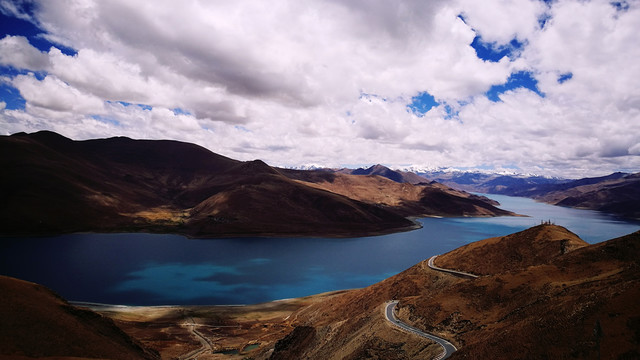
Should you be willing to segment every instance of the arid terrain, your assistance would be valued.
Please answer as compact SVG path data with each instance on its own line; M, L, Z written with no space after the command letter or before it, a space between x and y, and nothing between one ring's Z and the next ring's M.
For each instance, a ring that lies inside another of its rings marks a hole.
M477 278L460 277L429 268L427 259L401 273L369 287L249 306L127 307L91 305L101 316L93 315L87 310L76 310L38 285L3 278L2 284L13 294L3 299L2 341L11 341L11 346L2 346L4 359L13 355L38 356L63 354L49 350L43 341L32 346L34 331L53 331L52 338L59 338L54 349L74 349L78 337L95 336L82 333L66 333L58 328L72 325L66 321L59 322L59 327L43 326L58 318L72 316L108 324L110 319L129 336L134 356L167 359L196 357L203 359L411 359L435 358L443 349L435 343L397 328L386 319L384 313L386 303L391 300L399 300L397 317L405 323L448 340L458 348L451 359L485 359L490 358L547 359L638 359L640 351L640 232L592 245L586 243L566 229L555 225L543 224L515 234L475 242L436 257L434 266L476 274ZM105 331L95 327L103 336L121 338L124 334L111 330ZM64 356L90 356L69 350ZM86 346L99 344L103 341L90 340ZM47 294L45 300L35 294Z
M494 216L512 214L494 207L495 203L436 184L413 185L410 197L396 197L398 183L376 176L342 175L338 178L359 186L359 191L344 191L344 186L331 183L333 178L326 176L323 182L301 181L305 175L272 167L259 160L243 162L220 156L194 144L172 141L120 138L74 141L52 132L43 131L32 134L18 134L0 137L0 168L0 236L47 235L76 232L125 232L140 231L184 234L193 237L209 237L255 235L304 236L355 236L381 234L412 229L418 225L405 217L427 215L450 216Z

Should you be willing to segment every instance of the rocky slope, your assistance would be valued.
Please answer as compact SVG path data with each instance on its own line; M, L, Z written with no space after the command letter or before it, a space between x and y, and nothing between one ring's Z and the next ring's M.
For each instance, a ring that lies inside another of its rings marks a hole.
M0 137L0 166L3 170L0 176L0 236L41 235L87 231L109 232L141 231L179 233L197 237L269 235L358 236L392 232L414 228L415 224L404 217L410 215L419 215L420 211L412 213L401 207L381 206L371 199L351 197L292 179L261 161L241 162L215 154L197 145L174 141L140 140L121 138L75 141L51 132L42 132ZM504 213L476 199L457 199L453 202L427 203L433 213L443 215L499 215ZM387 193L391 188L377 189Z
M516 358L523 359L558 358L595 358L630 359L640 357L640 304L636 301L640 293L640 232L594 245L588 245L564 228L552 225L541 225L513 235L481 241L436 258L436 266L450 266L482 275L471 281L431 270L425 261L393 277L367 288L351 291L305 308L295 314L297 328L276 346L272 359L323 358L327 359L358 358L412 359L435 357L440 351L439 346L398 330L387 323L383 314L384 302L391 299L400 300L398 316L402 321L450 340L459 348L450 359Z

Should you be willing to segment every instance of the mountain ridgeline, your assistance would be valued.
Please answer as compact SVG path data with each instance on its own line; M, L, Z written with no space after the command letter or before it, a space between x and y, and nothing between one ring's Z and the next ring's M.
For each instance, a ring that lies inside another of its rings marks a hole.
M244 162L218 155L194 144L164 140L134 140L122 137L81 141L74 141L52 132L44 131L31 134L23 133L0 137L0 165L3 171L0 177L0 236L46 235L84 231L105 232L121 232L136 231L175 233L196 237L242 236L249 235L276 236L354 236L386 233L411 229L418 226L406 216L486 216L509 215L513 213L496 208L490 200L454 190L438 184L406 184L405 188L411 196L394 194L398 183L385 178L316 172L300 172L274 168L259 160ZM328 186L337 180L354 184L351 190Z
M467 191L513 196L526 197L552 204L561 206L602 211L618 216L630 219L640 219L640 173L631 174L618 172L605 176L572 180L535 176L486 174L476 172L434 171L418 173L423 177L459 189Z

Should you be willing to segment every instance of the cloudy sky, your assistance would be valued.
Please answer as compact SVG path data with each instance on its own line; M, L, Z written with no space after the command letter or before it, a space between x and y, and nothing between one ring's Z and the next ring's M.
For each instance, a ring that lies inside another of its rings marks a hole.
M617 1L461 0L398 1L376 0L284 0L280 1L114 0L0 0L0 135L51 129L74 139L119 136L149 139L174 139L200 144L219 154L241 160L261 159L274 166L320 165L358 167L379 163L394 167L448 167L499 170L569 177L604 175L617 170L640 172L640 0Z

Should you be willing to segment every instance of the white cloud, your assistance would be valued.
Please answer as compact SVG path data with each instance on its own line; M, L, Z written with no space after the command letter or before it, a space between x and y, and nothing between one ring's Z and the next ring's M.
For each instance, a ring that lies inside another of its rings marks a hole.
M30 71L45 71L48 75L41 81L33 75L17 75L9 82L19 90L27 103L25 111L5 110L0 114L0 132L54 130L76 138L121 135L137 138L170 138L198 143L222 154L244 160L260 158L275 165L321 164L420 164L440 166L519 166L522 171L577 176L640 167L638 148L640 129L640 79L639 2L631 2L628 11L618 11L606 1L558 1L547 5L537 0L445 1L246 1L210 2L157 0L152 2L65 0L39 2L35 16L49 39L79 51L72 57L53 47L48 53L39 52L24 37L10 36L0 40L0 63ZM525 44L520 58L490 62L480 60L470 44L478 33L485 41L503 45L516 38ZM501 94L502 102L490 102L483 94L493 85L503 84L513 71L530 70L545 98L523 88ZM426 91L442 103L420 118L405 108L413 96ZM550 18L541 30L538 20L544 13ZM559 75L571 73L571 79L559 84Z
M47 55L41 52L30 44L26 37L20 36L12 36L8 35L0 40L0 65L9 66L20 69L29 69L35 71L47 70L49 65Z
M466 20L473 28L477 30L482 37L483 41L500 45L508 44L511 40L516 39L520 41L526 40L535 32L538 27L538 20L545 13L546 7L542 1L534 0L486 0L482 1L466 0L461 5L462 13Z
M70 86L54 76L47 76L40 82L33 74L27 75L19 75L14 79L12 83L20 92L29 106L48 110L52 112L83 114L98 114L103 112L103 101L97 97L87 94L81 92L77 89Z

